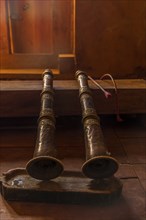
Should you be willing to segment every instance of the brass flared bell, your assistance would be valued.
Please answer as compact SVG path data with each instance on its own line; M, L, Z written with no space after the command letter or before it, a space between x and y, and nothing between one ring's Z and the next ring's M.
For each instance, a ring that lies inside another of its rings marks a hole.
M36 179L43 180L48 180L53 179L59 176L60 176L63 171L63 165L60 160L57 159L53 157L49 156L40 156L32 159L27 163L26 168L27 171L29 175Z
M83 164L82 169L83 174L89 178L93 179L108 178L114 175L114 174L118 169L118 164L117 160L109 156L97 156L88 160Z

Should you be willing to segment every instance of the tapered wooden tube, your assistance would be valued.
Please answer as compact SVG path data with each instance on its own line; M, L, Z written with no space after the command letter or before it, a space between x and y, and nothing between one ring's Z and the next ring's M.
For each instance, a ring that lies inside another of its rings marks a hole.
M94 179L104 178L108 178L114 175L114 174L118 169L118 164L117 160L110 156L108 151L105 145L102 131L100 125L100 120L96 112L93 101L91 91L88 85L88 77L86 73L82 71L78 70L76 73L76 77L79 85L79 93L82 112L82 118L84 129L85 148L86 154L86 162L83 164L82 169L83 174L89 178Z
M28 174L34 178L42 180L47 180L55 178L59 176L63 171L63 166L60 160L57 159L57 154L56 149L54 143L55 123L55 119L53 109L53 75L51 71L47 69L46 69L43 74L43 89L41 95L41 110L39 118L38 126L37 137L34 154L32 159L27 163L26 168Z

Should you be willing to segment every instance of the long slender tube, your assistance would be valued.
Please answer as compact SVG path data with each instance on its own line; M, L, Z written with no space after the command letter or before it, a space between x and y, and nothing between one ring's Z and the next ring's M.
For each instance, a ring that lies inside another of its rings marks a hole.
M55 178L59 176L63 171L63 166L61 162L61 161L56 158L57 154L56 149L54 145L55 122L55 119L53 109L53 75L51 71L47 69L46 69L43 74L43 89L41 95L41 110L39 118L38 127L37 137L35 149L33 157L27 164L26 167L28 174L34 178L42 180L47 180Z
M78 70L76 73L76 77L79 85L79 94L82 112L82 118L84 130L85 147L86 155L86 160L82 167L82 170L83 174L89 178L94 179L108 178L114 175L114 174L118 169L118 164L117 160L110 156L108 151L105 145L102 131L100 125L100 120L96 112L93 101L91 91L88 85L88 77L86 73L82 71Z

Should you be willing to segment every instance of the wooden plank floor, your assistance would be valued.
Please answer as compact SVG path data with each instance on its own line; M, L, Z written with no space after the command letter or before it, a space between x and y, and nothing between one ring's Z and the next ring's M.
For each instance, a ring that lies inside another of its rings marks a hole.
M120 167L116 175L116 176L120 178L123 183L123 190L121 198L119 200L108 205L88 205L56 204L34 203L12 202L6 202L0 195L0 220L14 220L12 219L23 220L70 220L75 219L79 220L83 219L87 220L91 219L95 220L99 219L104 220L146 220L146 200L145 196L146 190L146 132L145 128L136 117L125 117L124 122L119 124L115 122L115 117L101 116L101 122L106 143L111 153L120 163ZM32 157L36 134L36 125L33 120L30 124L25 120L21 122L17 120L11 119L6 124L5 120L1 120L0 135L0 176L3 172L13 168L20 167L24 167L27 161ZM65 166L65 169L72 170L80 170L81 167L84 160L84 145L83 132L79 117L68 117L66 118L60 118L57 120L56 139L56 144L58 148L59 157L63 162Z

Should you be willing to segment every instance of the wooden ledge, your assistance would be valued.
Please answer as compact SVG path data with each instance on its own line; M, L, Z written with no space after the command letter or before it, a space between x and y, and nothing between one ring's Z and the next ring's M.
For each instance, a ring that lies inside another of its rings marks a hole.
M18 90L37 90L41 92L42 88L42 80L22 80L0 80L0 91L11 90L13 91ZM126 80L115 80L118 90L128 89L141 90L146 89L146 80L140 79L130 79ZM54 80L53 83L54 89L57 90L78 90L78 85L76 80ZM113 84L112 84L111 80L96 80L97 84L98 83L106 89L114 90ZM92 90L99 90L93 83L89 81L89 85Z
M38 116L40 109L40 95L42 88L42 80L10 80L12 81L5 80L1 80L0 83L1 96L0 101L0 117ZM120 113L124 114L137 113L146 113L146 81L142 79L128 80L116 80L116 82L118 89L120 109ZM54 104L56 115L77 115L81 114L79 99L78 94L78 85L76 80L54 80L55 99ZM115 94L113 86L111 81L107 80L103 81L97 80L103 87L112 93L112 97L107 100L104 96L102 92L90 82L89 84L93 92L93 96L97 113L102 114L115 114Z
M44 72L45 68L39 68L41 69L35 68L37 69L0 69L0 79L3 80L9 79L10 80L16 79L19 80L23 79L28 80L41 80L42 78L42 73ZM60 74L59 70L57 69L50 69L52 70L54 75L56 76Z

